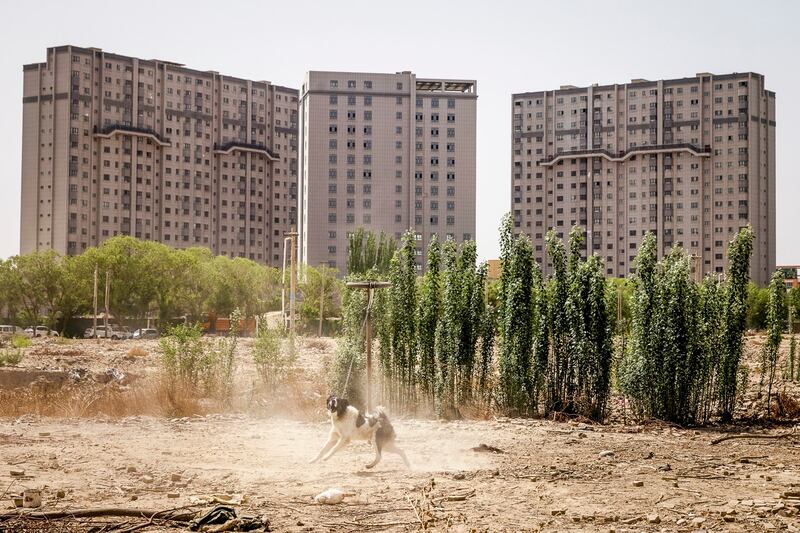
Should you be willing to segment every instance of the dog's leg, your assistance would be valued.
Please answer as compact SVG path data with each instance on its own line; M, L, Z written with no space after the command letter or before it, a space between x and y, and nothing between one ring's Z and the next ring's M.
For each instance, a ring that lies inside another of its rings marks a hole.
M381 459L382 455L381 454L381 446L376 437L373 442L374 442L375 452L375 459L370 463L366 465L366 469L370 469L377 465Z
M314 463L318 461L328 450L334 446L337 441L339 437L335 432L331 431L327 442L314 459L309 462Z
M385 445L385 450L394 453L398 454L402 459L406 466L409 470L411 467L406 455L403 450L398 447L394 442L390 442Z
M341 437L333 448L322 460L326 461L332 457L332 456L349 443L350 439L348 438Z

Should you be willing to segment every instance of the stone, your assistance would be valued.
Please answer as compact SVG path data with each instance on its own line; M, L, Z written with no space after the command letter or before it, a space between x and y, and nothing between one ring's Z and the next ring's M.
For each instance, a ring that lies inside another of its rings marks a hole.
M24 477L25 475L25 471L21 469L14 469L10 470L10 475L13 477Z
M177 482L181 481L182 477L181 474L176 473L172 473L174 474L171 474L171 481L173 482Z
M553 509L549 512L552 516L556 516L565 515L566 511L565 509Z
M635 487L642 487L644 486L644 482L640 480L636 480L638 481L635 481L631 484Z
M725 522L734 522L735 520L735 516L728 514L722 517Z
M154 479L152 476L148 475L144 475L141 479L142 482L148 484L153 483Z
M180 496L180 494L176 492L169 492L171 493L167 493L167 498L174 499L179 498Z
M687 522L685 519L681 518L680 518L676 520L676 525L681 526L685 525Z
M657 514L653 513L655 514L649 514L647 515L647 519L648 523L655 524L659 524L661 521L661 517Z
M130 497L131 502L132 501L134 501L138 500L138 496L136 494L132 494Z
M48 437L52 434L49 432L39 432L39 437Z
M461 480L465 479L465 474L462 472L458 472L453 475L453 479L457 480Z
M58 490L56 494L56 498L61 499L65 498L66 494L64 490Z
M130 473L135 473L137 470L135 466L128 466L126 469L127 472Z
M599 453L599 458L610 457L614 457L615 455L613 451L609 450L604 450Z
M706 521L706 518L704 517L696 517L692 520L692 524L699 527L701 525Z

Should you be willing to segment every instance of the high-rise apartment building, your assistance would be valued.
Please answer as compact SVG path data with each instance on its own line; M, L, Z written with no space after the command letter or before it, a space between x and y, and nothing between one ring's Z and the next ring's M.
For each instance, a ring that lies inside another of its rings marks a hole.
M637 79L629 83L578 88L568 85L557 90L512 94L512 180L511 205L516 231L531 236L537 260L548 270L543 237L551 227L565 239L573 223L586 229L587 251L604 259L608 275L624 276L632 271L635 254L646 232L656 234L660 255L679 245L695 256L695 267L704 273L725 272L727 244L743 225L751 224L756 236L750 271L753 281L766 283L775 267L775 94L765 89L764 76L752 72L721 75L701 73L689 78L652 81Z
M62 46L47 49L47 62L24 65L21 232L21 252L49 249L74 255L115 235L129 235L178 247L205 246L217 254L244 257L265 263L279 264L284 232L296 223L297 115L297 90L257 81L225 76L213 71L198 71L170 61L138 59L89 48Z
M301 262L312 265L325 263L346 274L348 234L360 226L398 239L407 230L414 230L417 241L417 264L420 271L425 263L426 247L432 235L437 234L440 241L449 237L459 242L475 238L476 112L477 89L475 80L422 79L410 72L387 74L313 71L308 73L301 90L300 107L300 163L298 217L300 238L299 255Z

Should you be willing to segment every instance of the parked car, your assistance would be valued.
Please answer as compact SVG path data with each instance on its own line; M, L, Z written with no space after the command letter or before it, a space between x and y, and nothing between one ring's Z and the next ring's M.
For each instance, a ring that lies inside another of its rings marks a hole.
M18 326L8 325L0 325L0 337L11 337L15 335L24 335L24 330Z
M92 327L86 329L84 333L84 338L93 338L96 336L100 338L106 338L114 340L127 339L131 338L131 335L127 328L117 325L113 325L109 324L108 326L98 326L96 329L96 335Z
M30 326L24 330L25 334L30 337L58 337L59 333L53 330L46 326L40 325L35 327Z
M134 331L132 339L155 339L159 338L159 334L158 330L151 328L141 328Z

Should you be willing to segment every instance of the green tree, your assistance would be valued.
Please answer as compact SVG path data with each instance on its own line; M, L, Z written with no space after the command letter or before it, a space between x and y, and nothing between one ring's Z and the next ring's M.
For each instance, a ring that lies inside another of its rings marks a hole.
M727 421L732 418L737 398L739 363L741 358L747 311L747 287L749 280L749 270L754 238L751 227L747 226L741 229L737 235L730 243L728 249L728 265L725 310L725 349L720 365L720 374L718 378L721 412L723 420Z
M786 326L787 310L785 278L783 272L778 270L772 276L768 291L769 293L767 315L767 338L762 350L762 368L761 381L767 380L766 417L771 417L771 405L772 389L774 382L782 334Z
M436 362L435 345L436 333L441 311L441 280L440 265L441 259L440 246L435 233L428 244L427 268L422 281L416 314L419 321L417 332L417 351L419 358L419 383L423 394L432 402L436 381Z

